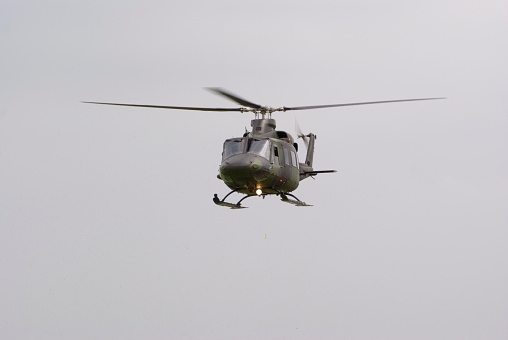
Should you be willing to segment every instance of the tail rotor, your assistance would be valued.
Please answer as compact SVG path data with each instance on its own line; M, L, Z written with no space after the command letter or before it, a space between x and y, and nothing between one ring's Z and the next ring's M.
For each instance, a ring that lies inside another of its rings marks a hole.
M309 146L309 139L310 135L305 135L302 131L295 117L295 129L297 133L297 138L302 138L307 150L308 150Z

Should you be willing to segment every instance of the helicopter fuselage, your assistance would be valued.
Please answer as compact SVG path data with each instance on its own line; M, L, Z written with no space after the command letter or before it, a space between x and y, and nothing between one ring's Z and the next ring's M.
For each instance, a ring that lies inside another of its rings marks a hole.
M281 195L288 194L297 189L301 180L319 173L313 170L312 165L313 159L315 134L308 134L309 139L305 163L300 163L297 156L298 145L290 134L284 131L275 131L276 123L274 119L266 119L255 119L251 121L252 131L245 133L242 137L227 139L223 144L222 162L220 166L218 178L222 180L234 192L243 193L248 197L256 195L262 196L274 194ZM224 203L224 199L220 201L215 200L217 204L232 206L228 203ZM304 204L302 201L297 204Z
M229 188L248 195L257 194L276 194L282 192L291 192L299 186L300 172L297 152L290 135L282 131L274 132L285 137L277 138L258 135L247 134L243 137L229 139L224 142L223 156L219 176Z

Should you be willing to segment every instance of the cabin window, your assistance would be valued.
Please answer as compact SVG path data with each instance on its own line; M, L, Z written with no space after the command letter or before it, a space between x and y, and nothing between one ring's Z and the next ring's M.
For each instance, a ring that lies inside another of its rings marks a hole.
M284 161L286 165L290 165L290 161L289 150L287 148L283 148L284 156Z
M279 147L275 146L273 148L273 155L274 155L273 159L273 163L278 165L280 164L279 161L279 157L278 148Z
M231 140L226 140L224 144L223 155L222 159L223 161L232 156L238 154L243 153L244 147L244 139L233 139Z
M269 140L249 139L248 144L247 153L250 153L269 159L270 155L270 144Z
M292 164L294 167L298 167L298 162L296 154L294 151L291 151L291 156Z

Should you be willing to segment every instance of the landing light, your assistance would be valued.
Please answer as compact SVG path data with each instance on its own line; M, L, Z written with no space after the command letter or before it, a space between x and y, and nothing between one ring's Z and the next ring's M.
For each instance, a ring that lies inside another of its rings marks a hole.
M256 192L256 193L259 197L262 193L262 190L261 189L257 189Z

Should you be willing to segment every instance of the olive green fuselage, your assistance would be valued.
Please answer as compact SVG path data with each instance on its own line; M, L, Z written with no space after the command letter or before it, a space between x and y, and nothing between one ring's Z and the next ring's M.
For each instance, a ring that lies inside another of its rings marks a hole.
M279 140L271 138L264 138L262 139L245 137L240 139L241 141L228 140L224 143L240 143L244 148L244 152L232 155L224 159L220 167L220 177L228 187L239 192L247 194L253 194L259 189L265 194L275 194L281 192L290 192L296 189L299 184L299 170L295 147L289 143ZM262 155L251 152L248 149L249 143L262 142L267 144L267 152Z
M262 194L274 194L291 192L298 187L300 179L300 165L298 161L297 151L292 136L283 131L275 131L275 121L271 119L256 119L252 121L253 130L242 137L229 139L224 142L224 146L219 176L229 188L248 195L255 194L260 194L259 188Z

